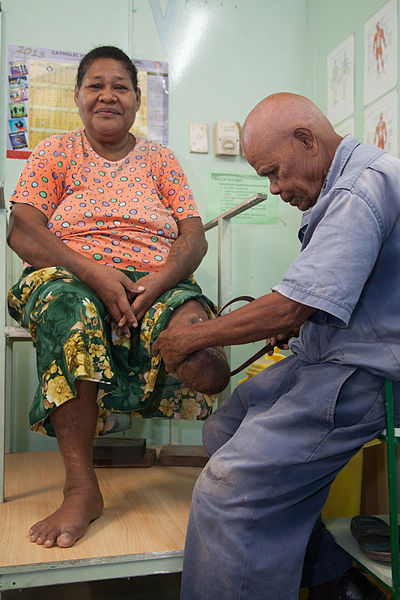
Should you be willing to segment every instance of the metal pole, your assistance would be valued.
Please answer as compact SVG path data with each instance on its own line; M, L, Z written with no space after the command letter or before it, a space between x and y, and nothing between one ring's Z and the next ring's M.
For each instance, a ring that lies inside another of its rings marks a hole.
M390 539L392 566L392 582L393 596L394 600L400 600L400 575L399 552L398 518L397 499L396 470L396 449L397 441L395 437L393 397L393 382L389 379L385 379L385 386L386 418L386 436L388 475L389 505Z
M5 357L6 355L6 343L5 328L6 324L5 317L5 308L6 270L6 253L4 247L1 252L0 265L0 333L1 337L0 354L0 371L1 375L0 388L0 503L4 502L4 482L5 454L5 438L6 416L6 392L5 385L6 371L5 373L6 365ZM0 186L0 239L5 240L6 234L6 212L4 194L4 189Z

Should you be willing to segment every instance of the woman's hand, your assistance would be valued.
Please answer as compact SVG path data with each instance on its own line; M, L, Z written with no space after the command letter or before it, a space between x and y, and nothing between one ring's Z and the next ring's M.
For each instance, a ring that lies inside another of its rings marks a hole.
M130 307L132 312L137 320L140 321L146 312L163 293L169 289L167 282L164 279L161 271L160 273L148 274L144 276L134 284L134 289L133 293L130 297L131 302ZM124 314L119 321L116 321L117 325L117 332L125 334L128 323L126 316Z
M194 271L200 263L207 250L207 244L202 223L200 217L193 217L178 222L178 236L171 248L163 268L158 272L144 276L136 284L135 297L130 307L139 321L154 302L158 298L166 291L173 288L180 282L188 278ZM117 332L125 331L128 324L127 319L123 317L117 323ZM146 288L137 295L139 285Z
M140 294L136 296L131 304L131 308L138 320L142 319L145 313L153 304L156 299L160 297L163 293L169 289L169 288L163 278L162 273L157 273L153 274L148 274L143 277L137 282L143 289Z
M79 276L98 296L105 306L112 320L117 323L121 333L127 337L130 337L130 328L138 326L138 319L131 307L131 301L143 292L144 288L139 282L134 283L123 273L118 269L104 265L94 263Z

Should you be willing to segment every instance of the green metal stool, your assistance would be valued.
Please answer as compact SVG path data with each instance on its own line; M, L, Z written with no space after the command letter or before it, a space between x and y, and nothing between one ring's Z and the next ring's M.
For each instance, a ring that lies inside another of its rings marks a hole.
M389 379L385 379L386 426L386 433L381 437L386 441L387 451L388 489L389 497L389 513L390 535L391 557L392 579L392 590L394 600L400 600L400 572L399 549L398 516L397 484L396 481L396 447L399 440L395 435L394 412L393 389L393 382Z

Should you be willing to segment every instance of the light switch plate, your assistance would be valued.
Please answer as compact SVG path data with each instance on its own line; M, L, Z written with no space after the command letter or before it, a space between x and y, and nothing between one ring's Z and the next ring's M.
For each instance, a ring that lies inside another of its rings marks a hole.
M190 151L197 153L208 153L208 124L199 122L189 122L189 131Z
M214 125L213 129L214 149L215 156L234 155L239 155L240 133L240 129L239 122L233 121L217 121Z

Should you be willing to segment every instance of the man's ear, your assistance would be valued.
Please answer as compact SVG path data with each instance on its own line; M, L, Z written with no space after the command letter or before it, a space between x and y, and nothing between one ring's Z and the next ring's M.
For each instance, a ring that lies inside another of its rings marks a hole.
M307 128L302 127L298 127L294 132L294 136L303 146L305 150L310 151L314 155L318 153L318 146L317 141L311 130Z

